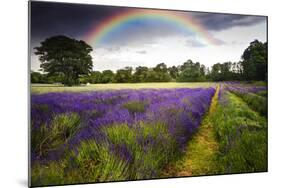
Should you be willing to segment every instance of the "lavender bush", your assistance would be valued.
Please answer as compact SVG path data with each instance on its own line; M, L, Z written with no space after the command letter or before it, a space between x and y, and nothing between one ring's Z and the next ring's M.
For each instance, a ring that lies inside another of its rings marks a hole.
M238 96L249 105L249 107L258 112L263 116L267 116L267 87L265 86L257 86L251 85L253 86L248 85L236 84L226 84L225 87L226 90L231 92Z
M200 88L194 89L183 88L179 89L157 89L123 90L75 93L50 93L38 95L33 94L31 98L32 144L31 142L32 162L32 180L34 185L46 185L53 184L107 181L152 178L158 177L161 168L171 160L175 159L184 149L187 141L199 126L202 118L209 106L215 91L215 88Z
M217 169L219 174L234 173L259 172L267 171L267 120L266 116L267 108L266 98L255 94L262 91L267 91L266 87L253 86L247 85L246 86L238 83L222 83L220 87L218 105L215 112L212 114L211 118L214 125L216 138L219 144L218 164Z

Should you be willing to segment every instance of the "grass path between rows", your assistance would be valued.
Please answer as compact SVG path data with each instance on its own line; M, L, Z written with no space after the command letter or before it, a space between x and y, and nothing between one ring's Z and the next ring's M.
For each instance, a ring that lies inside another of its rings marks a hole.
M164 170L162 176L165 177L194 176L204 175L211 174L216 174L216 169L217 163L216 158L219 147L215 137L213 125L210 118L215 111L217 106L218 100L218 93L220 89L218 85L216 91L212 99L212 101L208 112L206 116L204 117L199 129L188 143L187 145L186 152L183 157L174 163L170 164Z

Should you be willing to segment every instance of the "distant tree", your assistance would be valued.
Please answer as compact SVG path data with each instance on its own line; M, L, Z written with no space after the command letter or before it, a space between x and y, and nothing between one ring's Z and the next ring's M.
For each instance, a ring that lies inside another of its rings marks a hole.
M103 74L99 71L92 71L89 76L89 83L95 84L100 83L101 83L102 75Z
M232 63L230 62L226 62L220 65L221 67L221 73L223 80L227 81L228 80L232 80L232 73L231 69L232 67Z
M193 61L192 60L188 60L180 66L180 70L179 75L177 79L177 81L183 82L196 81L203 81L206 79L205 76L206 69L204 65L200 65L200 63L199 62L193 63Z
M43 79L43 75L42 74L38 72L33 72L32 70L30 77L31 75L30 80L31 78L31 83L44 83Z
M243 80L242 71L241 62L230 62L230 67L231 65L230 72L230 80Z
M47 83L51 84L54 83L62 83L64 78L64 75L60 73L56 73L58 74L44 74L47 80Z
M160 78L160 75L152 69L149 69L147 73L146 83L147 82L159 82Z
M153 68L148 71L147 81L150 82L167 82L171 80L171 78L168 72L168 69L166 64L165 63L161 63L159 64L158 64Z
M93 67L92 60L90 53L92 51L92 47L87 44L82 40L78 41L79 40L69 38L65 36L55 36L47 39L45 41L41 42L41 46L35 48L35 54L39 55L39 59L41 63L40 67L50 76L55 75L62 75L63 79L63 84L70 86L74 85L79 84L79 77L90 73Z
M60 83L62 79L63 78L59 75L53 75L43 74L39 72L36 72L32 71L31 74L31 83L50 83L48 84L55 83Z
M161 64L158 64L152 69L156 72L167 73L168 71L167 65L164 63L159 63Z
M205 65L201 64L200 67L200 75L201 77L205 77L207 69L206 71L206 69Z
M147 81L148 69L149 71L148 67L143 66L139 66L137 67L136 68L134 74L132 76L132 82L145 82Z
M132 81L132 69L133 71L132 67L124 67L126 68L117 70L115 77L115 82L120 83L128 83Z
M209 67L206 68L205 76L206 80L211 81L212 81L211 76L211 71Z
M234 62L235 63L229 62L225 62L223 63L217 63L212 66L212 69L210 73L210 77L212 81L230 81L241 80L241 69L239 61L238 63Z
M85 76L81 76L79 79L79 83L84 84L91 83L90 80L90 75L83 75Z
M235 66L234 64L235 68L235 72L234 70L235 74L235 78L237 78L234 80L243 80L243 72L242 61L238 61L240 62L236 62Z
M110 70L104 70L101 75L101 83L111 83L115 80L114 79L115 74Z
M254 41L248 46L243 53L242 58L242 65L244 78L247 80L266 80L267 76L267 60L268 62L267 55L267 42L263 43L257 40Z
M217 63L213 65L211 71L211 80L214 81L221 81L223 80L221 72L221 64L219 63Z
M168 70L169 73L171 78L176 79L177 78L179 73L179 69L175 66L171 66L173 67L169 67Z

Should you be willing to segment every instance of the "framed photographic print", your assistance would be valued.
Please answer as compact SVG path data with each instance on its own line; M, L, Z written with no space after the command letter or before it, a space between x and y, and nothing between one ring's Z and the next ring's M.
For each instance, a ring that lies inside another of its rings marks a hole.
M268 111L267 103L268 99L267 16L240 14L186 11L100 5L29 1L29 69L30 87L29 110L29 187L140 180L243 173L266 172L268 167L267 142Z

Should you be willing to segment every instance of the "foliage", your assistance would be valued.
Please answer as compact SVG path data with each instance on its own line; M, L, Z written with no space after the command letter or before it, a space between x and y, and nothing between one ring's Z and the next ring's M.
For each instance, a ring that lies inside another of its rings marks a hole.
M243 61L242 60L243 74L245 79L248 80L261 80L266 81L267 79L267 42L263 43L257 40L256 40L252 42L251 42L249 47L247 47L243 53L242 57Z
M153 78L154 76L154 79L151 80L155 80L157 82L167 82L171 80L171 78L168 72L168 68L166 64L164 63L159 63L161 64L157 64L155 68L151 69L154 70L150 72L150 76ZM148 81L150 81L149 79Z
M114 80L114 76L115 76L113 72L110 70L104 70L101 75L101 83L112 83Z
M102 81L102 73L98 71L92 71L89 76L85 77L88 78L87 82L95 84L97 83L101 83Z
M33 72L32 70L31 74L31 78L30 76L31 82L32 83L46 83L46 81L44 75L43 75L38 72Z
M268 107L267 106L267 87L263 86L257 86L253 87L249 86L242 86L238 84L228 84L226 87L227 89L238 96L246 102L249 106L251 108L259 113L263 116L267 116L267 111Z
M136 67L135 71L132 77L132 82L137 83L141 82L145 82L149 80L147 79L148 73L149 70L148 67L143 66L139 66L137 67Z
M132 78L132 70L134 70L130 67L124 67L126 68L117 70L115 77L115 81L118 83L124 83L131 82Z
M193 63L192 60L188 60L188 61L184 63L184 64L180 66L180 70L178 74L177 81L184 82L200 81L204 81L205 79L205 73L206 69L205 66L200 64L199 62Z
M236 63L228 62L224 62L226 63L217 63L212 66L212 69L210 75L211 80L216 81L226 81L237 80L241 80L242 72L241 64L240 62Z
M131 67L127 67L117 70L116 73L110 70L98 71L91 71L92 67L91 58L89 54L92 49L81 41L77 41L73 39L59 39L63 36L53 37L60 42L47 42L51 40L49 39L41 43L49 48L37 47L36 49L42 63L41 66L48 74L46 75L35 72L31 72L31 83L46 83L69 82L65 85L70 85L77 84L79 81L84 84L89 83L95 84L100 83L132 83L155 82L168 82L172 81L183 82L216 81L233 81L244 80L248 81L257 80L266 81L267 73L267 43L262 43L256 40L250 43L250 45L244 52L242 56L242 61L236 62L232 62L216 63L210 68L198 62L194 63L192 60L188 60L181 65L168 67L165 63L158 64L154 67L139 66L134 69ZM59 47L64 45L65 42L67 47L61 48L66 52L59 55L54 57ZM86 49L84 53L77 53L81 48L75 47L78 42L79 45L83 44ZM68 63L63 63L56 57L62 57L70 54L74 54L67 58L62 59ZM45 53L47 50L52 52L52 57L46 56ZM81 54L86 57L83 59L84 65L81 60ZM75 50L75 53L70 53L71 50ZM71 57L71 61L67 60ZM80 64L78 61L78 55Z
M174 66L170 67L169 66L168 71L169 73L171 78L175 80L176 80L177 76L178 78L179 71L178 67Z
M266 119L258 115L258 113L249 108L240 98L231 93L224 91L223 95L220 99L220 103L216 111L212 117L212 120L215 126L215 130L219 145L219 149L220 153L218 157L218 165L219 173L241 173L250 172L267 171L267 126Z
M80 39L80 41L63 36L55 36L46 39L45 41L41 42L41 46L35 48L35 54L39 55L39 59L41 62L40 68L41 67L45 73L46 71L50 75L57 76L59 75L63 77L62 83L66 85L70 86L79 84L79 76L89 74L92 69L92 58L90 54L92 50L91 46L90 46Z
M31 75L30 80L31 78L31 83L37 83L48 84L57 83L61 83L63 79L63 76L58 74L57 75L53 75L43 74L39 72L35 72L31 71Z

